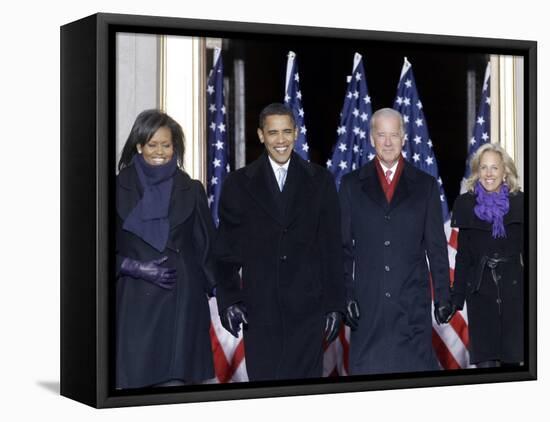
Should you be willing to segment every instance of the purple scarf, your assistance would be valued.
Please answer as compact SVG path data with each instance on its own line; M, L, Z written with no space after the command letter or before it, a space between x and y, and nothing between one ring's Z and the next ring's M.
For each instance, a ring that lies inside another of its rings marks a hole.
M478 218L484 221L492 223L492 234L493 238L506 238L506 233L503 222L503 217L509 212L509 188L507 184L503 183L499 192L487 192L483 187L479 181L477 181L474 189L476 196L476 204L474 208L474 212Z
M132 161L141 185L143 188L143 196L132 211L128 215L123 224L123 229L133 233L160 252L164 251L168 240L169 232L169 222L168 215L174 176L177 169L177 163L175 155L168 163L158 166L151 165L146 162L141 154L136 154Z

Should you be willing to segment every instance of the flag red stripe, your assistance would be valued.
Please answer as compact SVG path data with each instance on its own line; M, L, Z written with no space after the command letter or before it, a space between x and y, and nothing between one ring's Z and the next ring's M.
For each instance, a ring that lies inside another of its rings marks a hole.
M451 229L449 240L448 242L451 247L456 250L457 250L458 244L458 230L454 229L452 231Z
M245 357L244 342L242 339L238 344L237 346L231 362L231 366L230 371L231 369L230 379L231 379L238 368Z
M469 343L468 325L461 314L457 311L449 323L460 338L465 347L467 347Z
M343 360L344 368L347 374L349 374L349 344L345 334L345 327L342 327L339 333L339 339L341 343L343 351L342 353L343 355Z
M224 352L215 332L213 325L211 323L209 331L212 347L215 373L220 383L224 383L230 380L232 374L231 369Z
M453 356L445 344L434 329L432 327L432 344L437 356L440 363L444 369L460 369L461 367L460 365Z

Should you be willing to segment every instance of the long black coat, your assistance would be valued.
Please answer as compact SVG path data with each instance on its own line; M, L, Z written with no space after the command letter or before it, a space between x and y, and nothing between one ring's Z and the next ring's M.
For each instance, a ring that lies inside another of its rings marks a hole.
M426 260L428 255L436 300L449 300L450 296L447 244L444 232L438 184L435 179L406 162L391 203L387 202L378 178L374 160L361 168L343 177L340 192L346 281L348 296L358 301L361 312L358 329L350 334L350 374L363 374L432 370L438 368L432 345L431 295L428 266Z
M118 277L116 292L116 388L136 388L160 383L172 379L178 379L190 382L208 379L214 376L213 363L209 333L210 317L206 293L212 290L214 282L214 272L213 261L210 257L211 245L215 232L202 185L179 170L175 174L169 211L170 231L167 247L163 252L159 252L134 234L122 229L123 221L138 202L143 192L134 168L131 166L122 170L117 178L117 260L126 257L147 262L167 255L168 259L163 265L177 269L177 280L172 290L166 290L146 281L125 276Z
M510 210L503 218L507 237L495 239L492 236L492 224L481 220L473 213L476 202L475 193L466 193L458 197L453 207L452 226L459 228L453 292L453 301L461 308L466 300L469 329L469 340L470 362L474 364L489 360L497 360L516 363L524 360L523 348L524 342L523 320L524 310L523 252L523 213L524 205L523 192L509 195ZM494 271L499 286L495 283L491 269L484 263L486 257L507 260L498 264Z
M279 192L273 171L265 153L249 165L230 174L224 183L220 203L220 222L216 244L216 254L223 270L217 293L218 306L220 310L239 301L244 303L248 312L249 327L244 333L247 372L250 380L306 378L322 376L322 342L326 311L344 310L344 295L342 253L340 242L340 217L335 184L329 172L321 167L303 160L296 153L292 155L283 192ZM242 267L242 281L238 273Z

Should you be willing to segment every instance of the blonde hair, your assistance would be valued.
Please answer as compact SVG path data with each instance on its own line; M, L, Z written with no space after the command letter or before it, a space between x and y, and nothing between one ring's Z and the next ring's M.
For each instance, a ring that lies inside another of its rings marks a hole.
M479 170L481 158L484 153L490 151L499 154L504 165L504 179L509 188L510 192L516 192L520 190L517 171L514 163L512 159L509 155L499 144L487 143L479 148L473 157L470 164L471 174L465 183L466 190L473 193L476 182L479 180Z

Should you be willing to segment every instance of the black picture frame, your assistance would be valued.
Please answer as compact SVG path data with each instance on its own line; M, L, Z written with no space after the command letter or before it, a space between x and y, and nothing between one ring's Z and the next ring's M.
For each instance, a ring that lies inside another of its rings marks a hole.
M536 302L537 186L536 174L537 126L537 43L532 41L446 36L389 32L234 22L99 13L61 27L61 394L96 408L312 394L527 380L534 380L537 376ZM115 121L114 38L117 32L123 32L220 37L265 37L284 36L366 40L374 42L420 46L438 51L445 49L522 56L524 60L524 186L527 210L525 279L529 281L526 286L525 304L526 314L525 365L519 368L462 370L332 379L190 386L156 391L118 392L113 389L112 332L109 315L112 298L109 293L114 272L112 200L114 196L114 149L112 145Z

